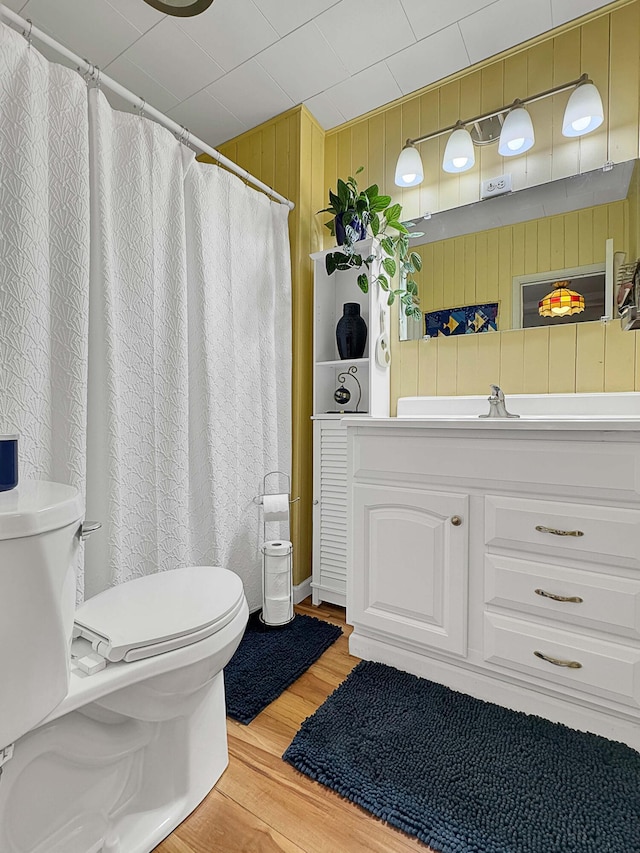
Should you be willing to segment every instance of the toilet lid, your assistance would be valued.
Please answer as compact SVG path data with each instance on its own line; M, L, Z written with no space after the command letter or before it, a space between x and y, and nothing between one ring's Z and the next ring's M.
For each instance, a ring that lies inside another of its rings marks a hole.
M220 567L198 566L177 569L135 579L112 588L88 600L76 610L74 634L90 640L96 652L111 661L133 661L182 647L209 636L228 624L241 609L244 598L242 582L235 573Z

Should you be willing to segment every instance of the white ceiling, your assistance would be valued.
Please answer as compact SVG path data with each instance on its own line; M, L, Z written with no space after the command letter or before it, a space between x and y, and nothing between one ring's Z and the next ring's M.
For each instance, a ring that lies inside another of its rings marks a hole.
M5 4L163 112L213 147L302 102L326 130L606 4L597 0L216 0L207 11L191 19L166 16L139 0L2 0ZM112 98L119 109L126 106Z

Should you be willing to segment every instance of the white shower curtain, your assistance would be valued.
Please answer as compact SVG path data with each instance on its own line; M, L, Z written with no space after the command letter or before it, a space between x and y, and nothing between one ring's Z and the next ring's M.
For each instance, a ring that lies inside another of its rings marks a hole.
M0 431L16 428L21 432L21 478L38 477L74 483L87 493L87 517L104 523L104 529L87 542L84 573L79 569L79 599L133 577L195 563L225 565L240 574L252 609L260 603L259 510L254 501L267 471L290 469L290 265L286 207L276 204L217 167L203 165L165 129L142 117L113 111L101 91L90 90L87 121L87 88L77 73L49 63L19 35L0 24Z
M84 488L89 257L89 167L86 86L78 74L66 68L48 63L21 35L0 24L0 433L15 429L20 432L20 477L57 479Z
M189 316L190 350L191 481L193 486L191 515L195 560L210 560L233 569L242 576L250 606L257 607L261 600L261 577L258 547L262 532L259 510L253 499L262 491L262 478L268 471L290 471L291 425L291 337L290 260L287 224L288 208L245 186L238 178L224 170L195 162L186 179L187 251L190 292Z

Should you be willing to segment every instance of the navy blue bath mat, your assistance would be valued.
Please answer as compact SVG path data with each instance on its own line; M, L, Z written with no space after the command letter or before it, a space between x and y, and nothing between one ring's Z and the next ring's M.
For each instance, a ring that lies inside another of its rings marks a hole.
M640 853L640 754L624 745L487 703L381 664L362 662L302 727L283 756L293 766L392 825L419 839L440 853Z
M224 671L227 716L247 725L269 704L304 673L343 633L340 627L306 615L297 615L291 623L278 628L265 627L259 620L258 614L252 614L239 647Z

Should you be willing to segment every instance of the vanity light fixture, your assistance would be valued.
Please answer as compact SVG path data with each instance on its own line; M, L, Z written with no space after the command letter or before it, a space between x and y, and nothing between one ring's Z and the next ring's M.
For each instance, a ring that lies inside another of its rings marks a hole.
M583 135L594 130L602 124L604 119L604 112L601 98L598 90L591 81L585 79L571 94L565 110L562 133L567 137L575 137Z
M503 156L514 156L524 153L534 145L535 137L532 121L527 109L522 106L520 101L516 101L514 106L508 113L504 121L500 135L498 149L499 154Z
M473 167L475 163L475 156L472 137L469 132L460 121L458 122L446 145L442 166L443 170L449 173L458 173L466 171Z
M601 125L604 119L602 102L597 88L585 72L580 78L525 98L519 99L495 111L459 121L453 125L417 138L407 140L398 159L395 176L395 184L402 187L415 186L423 181L424 171L419 153L416 146L426 141L451 133L445 151L442 167L444 171L453 173L465 171L473 166L475 161L473 146L498 141L501 156L514 156L524 153L534 145L535 137L532 121L525 105L573 89L565 110L562 133L566 136L577 137L591 132ZM496 125L501 129L498 137Z
M213 0L145 0L148 5L165 14L181 17L189 17L197 15L203 12L212 5Z
M408 187L420 184L424 180L423 164L419 153L413 144L408 140L402 150L397 162L395 176L395 185Z
M570 281L559 281L554 284L554 289L539 302L538 313L544 317L553 317L560 318L583 312L585 308L585 301L582 295L569 289Z

